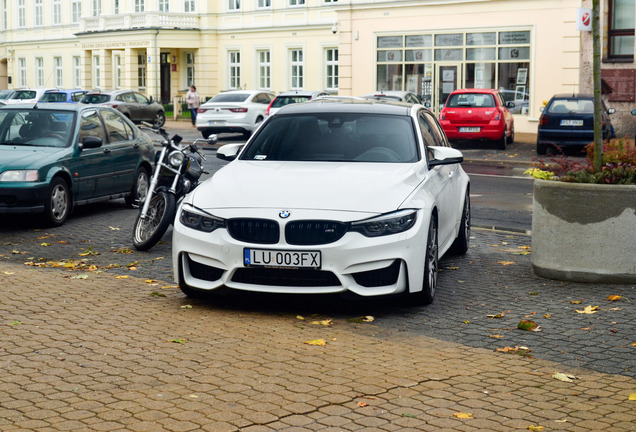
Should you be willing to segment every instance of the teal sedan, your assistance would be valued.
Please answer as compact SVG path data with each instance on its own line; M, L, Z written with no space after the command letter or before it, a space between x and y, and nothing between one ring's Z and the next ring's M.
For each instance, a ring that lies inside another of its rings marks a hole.
M144 202L154 161L155 151L151 139L118 111L108 107L58 103L27 105L8 105L0 108L0 214L41 213L47 226L61 226L76 205L123 197L130 207Z

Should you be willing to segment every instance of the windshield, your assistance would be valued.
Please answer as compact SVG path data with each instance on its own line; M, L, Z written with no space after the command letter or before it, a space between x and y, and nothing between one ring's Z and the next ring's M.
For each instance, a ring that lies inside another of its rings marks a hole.
M271 106L273 108L279 108L289 104L300 103L308 101L311 99L311 96L300 96L297 95L293 96L280 96L276 97Z
M89 104L99 104L107 102L110 100L110 95L102 94L86 94L81 100L82 103Z
M492 94L468 93L461 93L459 94L451 94L447 103L447 107L452 107L478 108L495 107L495 102L494 98Z
M220 94L214 97L206 102L244 102L249 98L250 94L248 93L234 93L230 94Z
M66 102L68 96L64 93L46 93L40 98L39 102Z
M75 118L75 112L37 109L0 109L0 144L5 145L16 145L50 147L64 147L69 145Z
M241 160L314 161L369 162L412 163L420 159L413 126L410 117L404 116L352 113L321 113L319 114L285 115L275 116L265 124L241 155Z
M16 99L21 100L32 99L36 98L36 93L35 91L27 90L17 90L19 91L15 91L11 96L11 99Z
M554 99L548 110L549 113L572 113L589 114L593 114L594 110L594 104L592 99L583 99L572 98L568 99Z

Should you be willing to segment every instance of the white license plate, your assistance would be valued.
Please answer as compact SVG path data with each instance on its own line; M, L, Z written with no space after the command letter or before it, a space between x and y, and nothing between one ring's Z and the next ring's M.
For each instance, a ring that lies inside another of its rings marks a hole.
M209 126L220 126L225 124L227 122L218 120L216 121L209 121Z
M459 130L459 132L471 133L480 132L480 127L460 127Z
M244 248L244 267L256 266L274 268L302 268L321 269L321 251L290 251L276 250L256 249Z
M560 123L561 126L583 126L583 120L563 119Z

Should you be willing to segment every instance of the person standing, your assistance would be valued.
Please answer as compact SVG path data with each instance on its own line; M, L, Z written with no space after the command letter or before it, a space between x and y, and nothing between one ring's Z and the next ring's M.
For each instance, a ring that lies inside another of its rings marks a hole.
M186 95L186 102L191 113L191 117L192 127L196 127L196 122L197 110L200 105L200 97L198 94L195 86L191 85L189 90Z

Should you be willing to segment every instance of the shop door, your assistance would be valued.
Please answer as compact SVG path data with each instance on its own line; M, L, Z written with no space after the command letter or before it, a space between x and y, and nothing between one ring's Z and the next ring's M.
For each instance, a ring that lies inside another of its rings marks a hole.
M437 115L441 111L450 93L455 90L463 86L463 81L461 75L462 68L460 64L437 64L436 66L435 83L436 81L435 88L436 90L434 94L436 97L432 108Z

